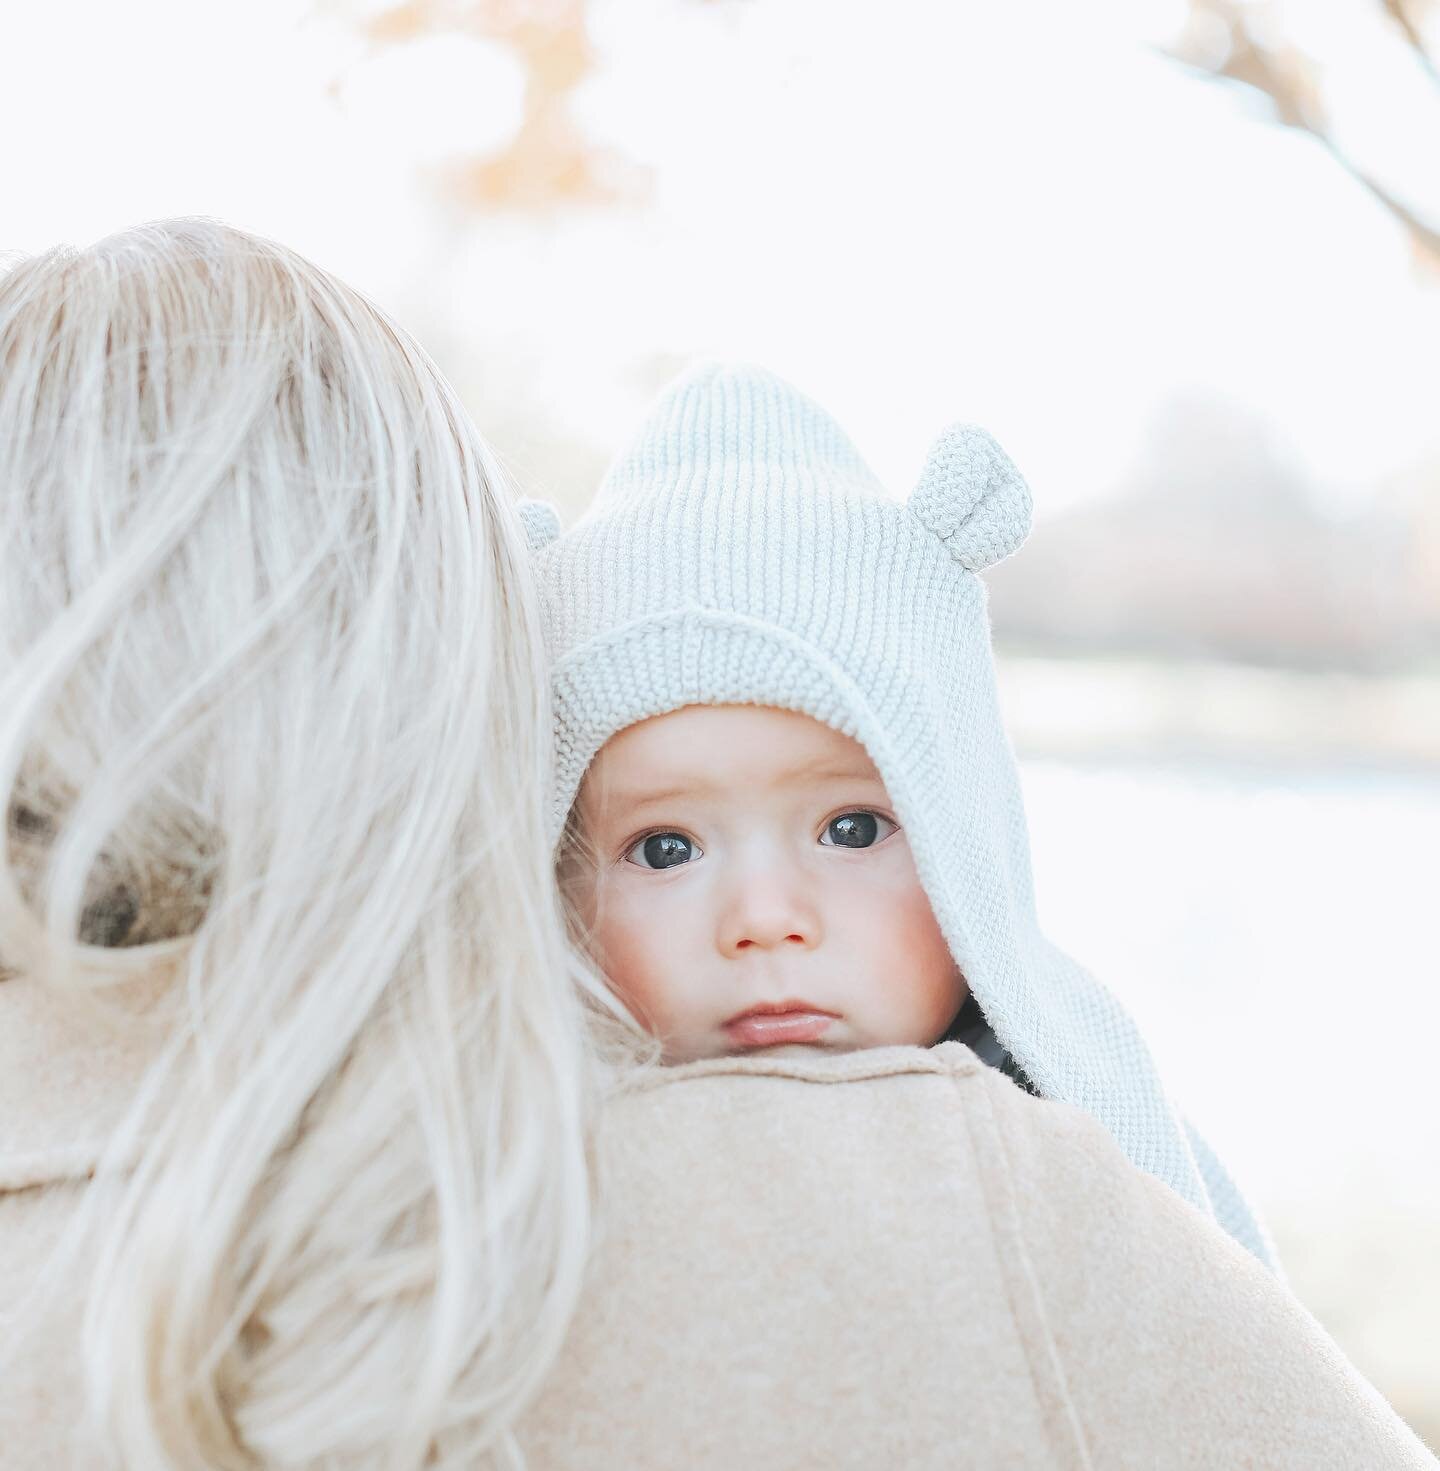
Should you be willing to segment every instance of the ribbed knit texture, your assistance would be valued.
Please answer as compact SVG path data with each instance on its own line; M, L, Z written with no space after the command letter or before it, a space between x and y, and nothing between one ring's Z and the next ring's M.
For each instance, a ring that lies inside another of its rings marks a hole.
M1203 1170L1132 1019L1095 978L1045 939L1036 921L1026 827L1015 764L998 710L984 585L974 573L1018 548L1030 525L1030 492L1006 455L985 431L962 425L941 436L907 505L888 497L844 434L824 411L773 375L745 368L706 367L685 377L659 401L636 441L613 466L585 517L565 535L543 507L525 511L545 596L557 713L557 835L590 762L610 736L639 721L692 704L755 704L802 712L861 742L884 780L941 929L998 1039L1044 1096L1076 1104L1101 1121L1137 1166L1160 1178L1268 1263L1270 1249L1249 1208L1207 1148Z

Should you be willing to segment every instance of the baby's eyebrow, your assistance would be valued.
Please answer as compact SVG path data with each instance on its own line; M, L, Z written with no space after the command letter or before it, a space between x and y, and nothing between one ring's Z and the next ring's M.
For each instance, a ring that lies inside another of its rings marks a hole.
M662 805L698 795L711 796L728 793L735 789L735 783L700 773L694 777L660 786L619 787L607 784L598 792L601 807L623 809L627 812L653 805ZM803 779L831 783L870 784L883 788L883 782L876 772L850 764L816 766L805 764L776 773L775 782L780 785L789 784Z
M622 789L608 786L601 789L600 800L602 807L621 807L631 810L649 805L658 805L680 800L706 788L704 784L684 783L662 788L648 788Z

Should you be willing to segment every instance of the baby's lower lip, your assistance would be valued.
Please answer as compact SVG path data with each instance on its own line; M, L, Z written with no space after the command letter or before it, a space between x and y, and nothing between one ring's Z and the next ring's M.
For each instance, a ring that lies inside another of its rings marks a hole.
M828 1014L810 1011L789 1012L745 1015L725 1024L724 1030L734 1044L743 1047L754 1048L817 1041L837 1018Z

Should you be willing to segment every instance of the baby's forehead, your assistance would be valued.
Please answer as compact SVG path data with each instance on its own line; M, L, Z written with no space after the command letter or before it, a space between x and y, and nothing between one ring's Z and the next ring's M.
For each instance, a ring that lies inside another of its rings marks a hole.
M691 705L638 722L611 736L592 762L581 788L581 802L603 798L608 806L686 795L699 796L836 783L880 782L873 760L857 741L807 715L766 706L736 705Z

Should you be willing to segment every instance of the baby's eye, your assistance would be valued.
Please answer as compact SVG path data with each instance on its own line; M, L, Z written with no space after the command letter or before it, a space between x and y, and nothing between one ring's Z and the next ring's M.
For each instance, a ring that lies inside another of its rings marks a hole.
M641 867L656 869L672 868L689 862L701 855L701 850L688 838L677 832L663 832L650 835L636 842L624 855L626 861Z
M889 819L871 811L858 810L841 814L830 820L819 840L822 845L852 848L867 848L898 830L898 825Z

